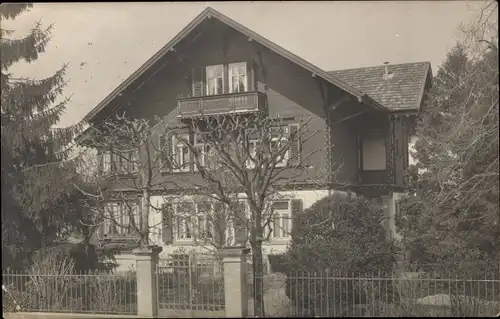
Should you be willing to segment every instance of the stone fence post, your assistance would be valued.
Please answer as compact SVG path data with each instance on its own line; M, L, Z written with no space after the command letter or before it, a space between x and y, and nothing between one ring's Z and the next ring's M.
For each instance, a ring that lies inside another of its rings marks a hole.
M248 317L248 311L247 268L246 255L250 252L250 248L240 247L226 247L220 251L223 261L224 291L225 297L225 316L230 318L233 317Z
M144 247L140 247L134 250L133 252L136 257L137 291L137 302L138 316L142 318L154 318L158 316L158 301L157 278L158 255L162 251L162 247L154 245Z

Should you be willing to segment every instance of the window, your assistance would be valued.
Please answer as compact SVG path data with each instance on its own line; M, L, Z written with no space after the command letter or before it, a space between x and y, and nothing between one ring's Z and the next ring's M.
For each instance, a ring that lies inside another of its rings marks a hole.
M291 222L291 217L289 201L277 201L272 204L272 219L269 225L272 231L269 237L271 239L286 239L290 238Z
M209 165L215 161L213 152L209 152L211 151L211 146L207 144L204 144L204 142L199 134L195 134L194 143L194 147L197 151L198 160L199 160L201 166L205 168L208 164ZM194 169L198 169L197 165Z
M275 156L274 160L277 167L282 167L288 165L292 165L299 160L300 152L298 138L298 133L294 132L293 129L297 130L297 124L290 124L290 125L271 128L270 132L271 138L266 137L266 140L270 142L270 148L268 153L265 147L258 149L262 146L260 141L254 137L248 141L248 148L250 157L246 163L246 168L255 168L256 157L265 157L270 155ZM289 139L292 133L293 133L294 140ZM257 154L258 150L261 154ZM262 161L262 158L258 159Z
M229 64L228 68L229 70L228 74L229 78L229 93L246 92L248 87L247 78L247 69L246 62L242 62L240 63L235 63Z
M132 173L137 171L137 164L138 160L137 155L137 151L133 150L131 151L130 151L128 155L129 155L129 171Z
M363 170L367 171L386 170L386 154L385 135L383 131L379 130L375 130L366 133L363 135L361 145L362 143L362 166Z
M137 238L138 236L136 229L140 227L140 208L138 203L134 201L135 202L114 202L108 203L105 207L105 214L99 238L111 238L115 237L126 238Z
M113 161L117 173L128 174L133 173L137 171L137 158L135 149L128 151L115 151L113 155Z
M224 69L223 65L214 65L206 67L206 77L207 95L214 95L223 94L224 80Z
M212 204L208 203L197 204L197 212L198 218L197 223L198 235L200 239L212 239L214 236L213 214L212 211Z
M206 239L212 239L214 236L213 211L213 207L211 203L198 203L187 202L175 204L174 228L175 240L182 241L197 239L205 240Z
M175 240L189 240L193 239L194 233L194 227L196 222L195 209L194 205L191 203L184 203L180 204L177 204L176 207L175 221L174 225L175 229Z
M249 145L248 144L249 157L246 162L246 167L251 169L254 168L255 168L255 163L257 160L257 150L259 143L259 141L257 140L252 140L248 141Z
M289 157L289 149L284 150L283 148L285 145L288 146L288 126L283 126L281 127L275 129L277 130L271 130L272 136L270 143L271 155L278 155L279 151L279 156L275 159L277 167L284 166L286 165Z
M190 161L190 151L188 147L183 140L189 141L189 134L184 134L178 137L174 136L172 137L173 141L173 152L174 156L173 157L175 161L175 165L174 166L176 171L189 171Z
M247 92L249 88L249 73L246 62L236 62L238 63L211 65L204 67L204 74L197 68L193 70L194 77L193 78L193 96L199 96L203 95L202 88L206 86L205 95L217 95L227 93Z
M111 152L109 151L105 151L102 153L101 166L101 170L102 174L107 174L111 173Z
M100 155L102 156L100 166L101 164L101 174L105 175L110 174L113 172L121 174L133 173L137 172L137 150L127 151L118 151L114 150L113 152L109 151L105 151Z

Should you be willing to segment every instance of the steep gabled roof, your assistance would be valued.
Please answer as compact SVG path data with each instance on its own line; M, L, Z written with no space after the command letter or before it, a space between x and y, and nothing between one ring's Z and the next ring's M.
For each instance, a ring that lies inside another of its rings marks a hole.
M331 71L327 73L340 79L359 90L367 94L380 103L392 111L418 111L421 107L425 85L429 76L432 77L431 67L429 62L419 62L415 63L409 63L388 65L389 78L385 79L385 65L379 66L360 68Z
M320 77L355 97L361 102L361 101L381 111L388 111L388 109L373 99L368 95L321 69L272 42L217 11L209 7L202 12L170 41L114 90L102 101L83 118L86 122L90 121L115 98L135 81L151 67L168 53L178 43L203 21L207 18L215 18L238 31L271 50L295 63L308 70L313 74Z

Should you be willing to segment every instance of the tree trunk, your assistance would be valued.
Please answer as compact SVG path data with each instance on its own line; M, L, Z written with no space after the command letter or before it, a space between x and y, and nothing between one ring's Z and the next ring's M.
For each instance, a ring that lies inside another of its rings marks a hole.
M149 245L149 212L150 194L149 190L146 186L144 189L143 187L142 198L142 207L141 211L140 230L140 242L141 246L145 246Z
M263 284L264 278L262 248L262 241L258 240L252 243L252 254L253 276L253 286L254 312L254 316L261 317L265 317L264 306L264 297Z

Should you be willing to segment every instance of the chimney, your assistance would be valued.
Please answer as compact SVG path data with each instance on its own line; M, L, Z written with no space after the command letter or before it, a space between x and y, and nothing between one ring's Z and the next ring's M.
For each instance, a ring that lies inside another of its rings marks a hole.
M388 67L389 62L384 62L385 68L385 74L384 78L387 79L388 79L389 76Z

